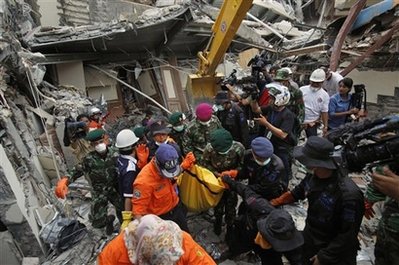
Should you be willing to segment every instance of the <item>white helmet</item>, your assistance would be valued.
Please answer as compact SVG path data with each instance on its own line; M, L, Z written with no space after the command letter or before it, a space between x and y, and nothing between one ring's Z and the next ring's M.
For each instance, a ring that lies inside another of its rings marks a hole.
M294 73L292 72L291 68L287 67L285 67L281 69L287 72L288 72L289 75Z
M101 114L101 110L100 109L96 107L92 107L89 111L89 116L92 116L97 114Z
M125 129L121 131L117 134L115 147L121 149L132 146L133 145L139 141L139 139L132 130L128 129Z
M324 82L326 78L326 74L324 70L319 68L315 70L314 70L311 75L309 79L310 81L320 83L320 82Z
M274 103L274 105L278 106L278 107L287 105L289 103L290 97L290 93L287 87L284 86L276 83L272 83L265 86L268 88L268 89L270 96L273 96L275 100Z

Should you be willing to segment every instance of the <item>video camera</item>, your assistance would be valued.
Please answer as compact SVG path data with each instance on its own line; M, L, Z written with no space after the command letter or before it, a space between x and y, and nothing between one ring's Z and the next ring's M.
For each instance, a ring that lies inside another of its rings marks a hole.
M251 74L255 79L255 84L259 79L260 81L260 74L264 68L268 65L272 63L266 51L263 51L260 55L256 55L248 62L247 66L251 66Z
M244 93L240 96L243 98L246 98L250 96L251 96L252 100L258 100L259 96L259 91L254 79L252 76L248 76L241 79L237 84L241 89L243 92Z
M233 69L232 73L226 78L222 80L220 86L221 84L221 89L225 91L228 91L228 88L225 86L228 84L233 86L234 85L237 83L237 75L236 77L237 70L235 69Z
M388 164L392 170L398 172L399 164L399 115L393 115L371 121L369 120L359 123L348 123L328 133L327 138L337 146L341 146L338 157L340 161L339 166L350 172L360 172L366 167L370 168L375 166Z

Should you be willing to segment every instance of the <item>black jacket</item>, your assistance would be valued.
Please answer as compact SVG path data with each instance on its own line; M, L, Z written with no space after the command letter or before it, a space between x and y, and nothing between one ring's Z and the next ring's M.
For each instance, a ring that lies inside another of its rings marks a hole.
M359 247L359 243L357 237L364 212L364 201L362 192L350 178L346 177L340 177L336 171L333 176L327 179L321 179L315 176L308 174L292 192L292 194L296 200L302 200L307 198L309 203L304 234L305 243L304 248L304 258L305 260L317 254L321 264L348 264L343 261L352 261L356 262L356 254Z

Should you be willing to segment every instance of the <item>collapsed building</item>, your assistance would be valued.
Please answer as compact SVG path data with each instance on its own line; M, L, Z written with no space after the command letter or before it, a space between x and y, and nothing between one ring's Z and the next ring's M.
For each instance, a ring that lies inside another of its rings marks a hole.
M2 249L7 249L6 264L18 264L22 262L42 262L67 261L65 256L58 257L40 235L41 229L53 219L57 212L69 212L67 203L58 201L52 194L53 184L75 163L70 151L62 143L64 117L75 117L103 98L110 113L110 123L134 114L139 117L150 106L161 112L180 110L189 113L195 104L187 88L188 76L198 70L197 52L205 49L212 34L211 29L223 1L166 0L106 1L77 0L49 2L38 0L0 0L1 27L0 128L1 145L0 178L2 189L0 196L0 224L3 241ZM356 83L364 83L368 93L369 116L379 116L399 111L399 10L397 1L311 0L255 0L217 70L227 77L236 68L240 77L252 74L249 60L263 51L270 64L280 64L294 68L297 81L305 82L310 72L324 62L333 62L336 70L346 70ZM96 244L90 243L99 235L91 235L77 255L64 264L89 263L94 256ZM133 126L139 119L128 120Z

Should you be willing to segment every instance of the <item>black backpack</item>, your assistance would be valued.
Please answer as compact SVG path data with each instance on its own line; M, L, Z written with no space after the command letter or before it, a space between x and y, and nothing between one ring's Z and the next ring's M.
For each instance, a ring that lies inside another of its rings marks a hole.
M71 138L70 131L68 128L68 123L74 122L74 119L70 116L66 118L65 117L64 124L64 131L63 142L65 147L70 146L71 142Z

